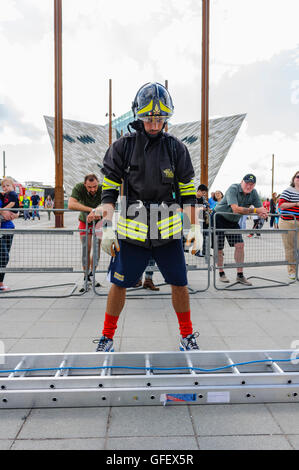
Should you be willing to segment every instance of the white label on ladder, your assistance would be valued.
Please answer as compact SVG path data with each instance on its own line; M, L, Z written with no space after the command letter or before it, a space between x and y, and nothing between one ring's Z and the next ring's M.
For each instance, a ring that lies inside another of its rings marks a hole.
M228 391L223 391L219 392L208 392L207 395L207 403L229 403L230 401L230 392Z

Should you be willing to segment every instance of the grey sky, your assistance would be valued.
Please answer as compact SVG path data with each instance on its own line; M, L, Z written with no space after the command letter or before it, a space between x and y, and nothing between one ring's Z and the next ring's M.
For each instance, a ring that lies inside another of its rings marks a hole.
M246 110L248 117L248 135L255 135L269 133L279 130L289 136L299 131L299 108L291 101L292 91L291 86L294 80L299 78L299 65L296 61L299 57L299 45L295 50L285 51L275 55L269 60L260 61L252 64L241 66L237 72L230 76L228 72L224 75L220 83L211 89L211 114L237 113Z
M101 124L107 123L109 77L113 79L113 112L118 116L128 111L137 90L143 83L153 80L163 82L167 78L175 107L173 123L200 120L201 54L201 2L197 0L153 0L149 2L113 0L63 0L63 110L65 118ZM271 156L275 152L279 186L283 185L298 164L299 134L298 127L299 105L299 30L297 24L299 13L299 0L285 0L283 9L281 0L211 0L210 75L210 115L225 116L237 113L247 113L247 117L235 142L214 183L224 191L233 178L239 180L246 172L256 170L263 191L269 192ZM42 115L54 115L54 89L53 0L4 0L0 20L0 51L2 63L0 80L0 156L5 149L8 171L11 175L22 181L33 179L54 183L54 156ZM23 166L24 157L28 166Z

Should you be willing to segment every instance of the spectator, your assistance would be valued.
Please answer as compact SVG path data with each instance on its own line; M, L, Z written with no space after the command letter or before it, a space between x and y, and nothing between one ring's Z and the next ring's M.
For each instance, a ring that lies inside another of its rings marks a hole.
M144 289L149 289L154 291L158 291L160 290L159 287L155 286L154 282L153 281L153 271L152 267L155 265L155 261L154 259L150 259L148 263L148 265L145 271L145 279L143 285L142 284L142 275L141 277L135 286L135 287L139 287L143 286Z
M277 194L278 193L274 192L272 193L272 197L270 200L270 205L269 210L270 214L276 214L277 195ZM275 215L271 215L270 218L270 228L278 228L275 223Z
M27 220L30 220L30 214L29 210L30 206L30 198L25 196L23 202L23 206L24 211L23 213L25 222Z
M88 272L87 278L87 282L91 284L92 280L93 255L91 257L92 247L92 230L93 220L101 220L101 214L96 216L94 209L99 206L101 201L102 187L99 183L98 177L94 174L87 174L84 179L84 183L79 183L74 186L68 202L68 209L81 211L79 215L79 222L80 238L82 245L82 262L84 274L84 283L79 292L84 292L86 283L86 271ZM101 235L98 231L98 245L97 254L92 254L96 256L96 265L97 267L100 257ZM86 245L86 222L88 225L87 248ZM94 286L101 287L100 283L96 282ZM87 260L86 257L86 248L87 250Z
M0 203L0 207L7 209L12 208L17 209L19 206L19 202L17 193L15 191L13 180L9 178L4 178L1 183L3 193L1 193ZM13 240L13 234L5 233L1 235L0 242L0 268L6 268L9 261L9 255ZM1 229L14 229L15 227L12 221L19 216L19 212L5 211L1 211ZM0 291L6 291L10 289L3 283L5 275L5 272L0 272Z
M222 200L224 196L222 192L220 190L216 190L218 191L215 191L214 196L214 200L215 204L214 207ZM210 207L211 209L211 206Z
M268 197L267 199L263 201L263 206L267 211L268 215L269 214L270 206L270 202ZM265 218L266 222L268 220L268 216L266 220Z
M242 215L246 215L255 213L266 219L267 213L261 202L257 192L254 188L256 183L256 177L252 174L246 174L240 184L234 184L229 187L225 194L224 198L217 205L215 209L216 213L216 228L223 229L240 229L239 220ZM236 264L242 264L244 261L244 242L241 234L231 234L226 235L225 232L216 232L218 248L218 262L220 281L226 283L230 281L226 276L223 267L223 251L226 238L230 246L235 248L235 258ZM249 286L253 284L246 279L243 273L243 267L237 267L237 282Z
M279 208L279 204L280 194L278 194L276 204L276 211L275 211L277 215L275 218L275 228L279 229L279 222L281 211L280 206Z
M217 201L215 198L215 192L213 192L212 191L211 196L208 200L209 206L212 211L216 205Z
M54 201L52 199L50 195L49 194L45 200L45 202L44 206L46 210L47 208L48 212L48 219L50 222L51 214L51 209L53 209L54 205Z
M279 201L279 208L281 211L281 216L279 222L279 229L284 230L296 229L299 225L299 171L297 171L292 178L290 186L281 193ZM291 231L287 233L283 233L282 236L285 252L286 259L289 264L287 266L289 278L291 280L296 280L295 249L295 233ZM297 250L299 246L299 235L297 231Z
M206 231L209 227L209 213L210 207L207 199L208 195L208 189L206 185L202 184L200 184L197 189L196 198L196 202L200 207L200 212L198 212L199 216L203 221L203 245L201 254L200 251L196 253L196 256L205 256L206 252L206 239L208 235Z
M38 209L39 205L40 199L39 195L37 195L36 191L33 191L31 196L32 208L32 220L36 219L35 218L36 215L40 221L40 217Z
M252 229L255 230L261 230L264 224L265 219L262 218L257 215L253 215L252 218L254 222L253 225ZM253 232L248 235L248 238L252 238L255 234L255 238L259 238L260 237L260 233L256 232L256 233Z

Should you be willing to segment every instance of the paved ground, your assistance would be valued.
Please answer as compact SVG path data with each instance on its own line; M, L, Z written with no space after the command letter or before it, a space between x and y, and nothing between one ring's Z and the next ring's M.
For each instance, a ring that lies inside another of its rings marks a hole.
M207 405L112 407L0 410L0 449L163 449L299 449L299 436L298 403L272 404L229 404ZM290 349L292 341L299 340L299 283L284 287L225 292L216 290L212 281L208 291L191 295L192 314L194 329L200 332L200 346L204 350L285 349ZM82 296L60 298L53 297L69 292L69 286L56 289L48 289L42 292L54 294L52 298L14 298L23 292L16 292L12 298L0 297L0 339L5 343L5 353L66 352L84 352L95 351L91 340L100 334L105 310L105 297L96 296L91 290ZM172 308L170 298L152 297L130 298L121 317L116 335L115 346L117 351L177 351L179 338L176 318ZM40 274L24 273L20 274L7 274L6 281L11 287L20 288L26 286L72 281L80 283L81 274ZM247 269L247 274L287 281L285 266ZM107 286L104 274L99 274L97 278ZM192 274L192 286L196 287L196 274ZM37 295L37 291L25 291L26 295ZM255 280L256 285L262 285L266 281ZM47 226L44 215L40 226ZM167 293L167 286L162 288Z

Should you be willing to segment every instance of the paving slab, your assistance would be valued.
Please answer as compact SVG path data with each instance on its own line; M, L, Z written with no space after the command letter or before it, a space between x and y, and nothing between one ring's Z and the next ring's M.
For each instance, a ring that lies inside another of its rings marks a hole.
M288 440L294 449L297 450L299 449L299 435L288 435L286 436Z
M62 322L62 321L58 323L46 321L41 321L36 323L26 330L24 337L29 338L61 338L65 337L67 338L74 333L78 325L77 323L73 322Z
M11 353L48 353L63 352L69 342L69 338L21 338L11 346L8 352Z
M185 405L177 407L158 406L126 407L115 407L111 409L110 422L108 432L108 437L145 437L149 436L153 437L162 436L193 436L194 433L188 409Z
M0 409L0 439L14 439L17 435L24 424L27 417L31 410L26 409L6 410Z
M251 435L243 436L234 435L234 436L199 437L198 439L200 448L202 450L274 450L291 450L293 447L285 436L267 436L261 435L249 436Z
M267 405L267 407L271 413L271 414L282 430L286 434L299 434L298 406L298 403L272 403Z
M35 322L31 321L28 322L24 321L20 322L14 321L1 321L0 324L0 337L1 339L10 338L19 338L23 336L29 331L30 331L33 326Z
M198 450L199 448L195 437L172 437L168 436L166 437L146 437L112 438L108 438L107 443L107 450L174 450Z
M10 450L10 448L11 448L14 441L12 440L0 439L0 450Z
M261 350L268 349L272 350L274 349L278 349L277 344L274 338L267 336L250 337L241 335L243 336L223 336L223 339L228 348L225 349L234 350Z
M10 450L103 450L105 443L105 438L71 439L62 438L60 439L19 439L14 442ZM1 440L0 442L0 450L1 448Z
M86 438L105 437L109 411L109 407L96 408L77 408L43 409L36 409L32 410L23 427L18 437L20 439L37 439L44 438L48 439L67 438Z
M282 431L278 424L264 404L253 404L255 405L240 404L220 405L210 405L192 406L192 415L197 436L234 435L243 435L276 434L281 434Z

